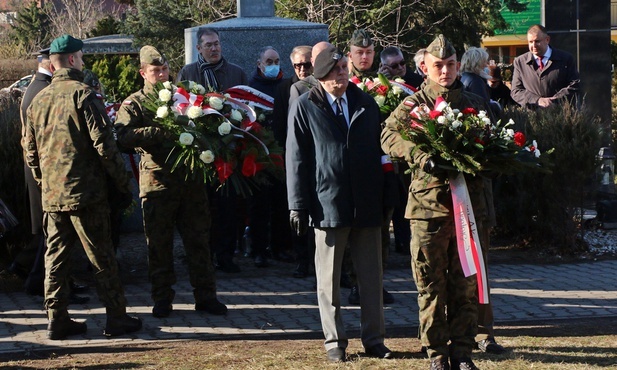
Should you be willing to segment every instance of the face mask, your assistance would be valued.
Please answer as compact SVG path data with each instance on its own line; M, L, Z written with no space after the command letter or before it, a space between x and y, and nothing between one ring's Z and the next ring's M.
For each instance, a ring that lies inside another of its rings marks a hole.
M270 78L276 78L278 75L280 71L280 66L278 65L272 65L268 66L265 66L264 72L265 77Z

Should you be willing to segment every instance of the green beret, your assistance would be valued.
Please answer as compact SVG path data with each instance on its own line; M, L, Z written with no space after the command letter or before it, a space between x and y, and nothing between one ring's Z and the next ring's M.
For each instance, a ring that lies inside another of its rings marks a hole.
M163 65L167 62L165 57L159 50L154 47L149 45L144 45L140 50L140 63L159 66Z
M371 36L369 32L364 29L355 30L350 41L350 45L364 48L374 44Z
M53 40L50 47L49 54L64 54L73 53L78 51L82 49L84 45L82 41L71 36L67 34L65 34Z
M453 45L440 33L431 44L427 47L426 52L432 55L437 58L444 59L456 54L456 51Z

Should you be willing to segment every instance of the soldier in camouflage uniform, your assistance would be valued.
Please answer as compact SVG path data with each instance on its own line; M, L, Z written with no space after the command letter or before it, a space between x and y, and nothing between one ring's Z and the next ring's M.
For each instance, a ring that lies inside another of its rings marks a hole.
M104 332L105 336L114 336L139 330L142 325L140 319L128 316L126 312L126 300L118 272L118 266L114 255L110 232L107 174L114 180L112 184L125 194L130 194L129 177L114 139L112 128L104 108L102 97L83 82L82 41L68 35L64 35L51 42L50 57L55 70L51 84L37 95L28 109L24 145L26 160L38 184L42 186L43 225L46 231L48 249L45 256L45 306L49 317L48 338L54 340L63 339L67 336L85 333L87 329L86 323L71 320L68 313L69 291L70 254L78 237L94 269L98 295L106 308L107 320Z
M475 343L474 338L477 328L477 286L476 275L465 278L458 256L448 171L439 168L436 164L438 160L418 150L411 155L414 143L403 139L397 129L401 125L409 125L411 120L409 105L401 104L388 118L381 138L383 150L393 157L401 157L411 164L420 165L413 174L405 217L411 219L412 242L411 246L413 275L419 292L418 297L421 341L431 360L431 369L477 369L470 357ZM463 109L469 107L489 111L485 103L480 97L464 91L463 84L457 80L458 65L455 48L440 34L427 48L423 70L429 76L422 90L405 99L416 104L425 104L433 110L436 97L441 96L454 108ZM483 195L483 182L480 177L465 176L477 223L481 224L487 215L485 199Z
M170 315L175 292L171 287L176 281L173 263L173 248L174 226L177 227L185 248L189 270L189 277L195 299L195 309L217 315L225 315L228 308L217 299L215 275L210 253L209 238L211 220L205 183L200 179L185 179L184 173L171 171L173 160L166 160L177 138L163 129L154 119L154 113L144 108L143 104L149 94L155 92L154 85L158 82L166 82L169 78L168 62L158 50L151 46L145 46L140 49L141 75L145 81L144 88L128 97L119 110L116 121L118 140L122 147L133 148L141 155L139 180L142 203L145 234L148 247L149 276L152 286L151 295L154 302L152 313L154 317L162 318Z

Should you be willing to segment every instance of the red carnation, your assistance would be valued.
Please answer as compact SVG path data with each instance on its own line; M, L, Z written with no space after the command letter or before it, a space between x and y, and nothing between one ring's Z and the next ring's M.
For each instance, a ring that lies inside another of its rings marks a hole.
M514 135L514 142L517 146L522 147L524 146L526 142L526 138L524 134L521 132L516 132Z
M443 112L435 110L431 110L429 114L429 115L431 119L435 119L443 114L441 113Z
M256 162L256 155L253 153L249 153L244 159L242 167L242 173L245 177L249 177L254 176L260 171L264 168L263 164Z
M376 93L382 95L386 96L388 89L388 87L384 85L379 85L376 90Z
M469 107L462 110L463 115L464 114L471 115L476 115L478 114L477 110L471 107Z
M220 158L216 158L218 159L215 159L214 164L216 168L220 184L221 183L222 184L230 177L233 172L233 168L231 163L227 162Z

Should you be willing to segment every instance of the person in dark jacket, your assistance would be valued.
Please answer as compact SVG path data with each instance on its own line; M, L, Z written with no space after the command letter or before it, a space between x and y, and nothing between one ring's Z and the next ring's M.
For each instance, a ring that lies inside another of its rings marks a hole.
M424 81L424 77L408 68L404 57L401 50L397 47L393 46L385 47L380 54L380 62L379 73L381 73L388 78L392 80L398 77L402 78L408 85L418 89Z
M276 198L275 189L277 185L265 185L254 191L247 201L247 210L249 218L249 225L252 244L252 250L255 266L262 268L269 266L267 249L271 235L271 252L273 257L288 260L287 255L282 253L285 248L275 234L270 235L270 230L280 230L276 227L283 221L276 217L277 213L273 211L272 201ZM272 97L276 95L276 90L283 80L283 73L280 68L280 60L278 52L271 46L265 46L259 52L256 68L249 81L249 86ZM272 128L273 122L272 114L269 114L263 124L268 128ZM273 179L274 183L280 180Z
M301 236L311 224L315 229L317 289L318 302L328 361L345 362L348 341L341 315L339 285L345 248L349 247L358 276L362 314L361 323L361 339L367 355L380 358L390 358L393 354L384 344L385 331L384 326L382 288L381 231L382 216L383 200L384 176L381 163L382 153L379 143L380 127L380 112L375 100L348 81L347 60L339 49L329 47L318 54L314 63L314 76L320 84L293 102L290 108L286 154L288 201L291 227Z
M516 105L516 102L512 99L511 95L511 91L509 87L503 81L500 67L495 65L489 65L489 75L491 76L487 81L489 86L490 96L491 99L498 102L502 108L509 106Z

